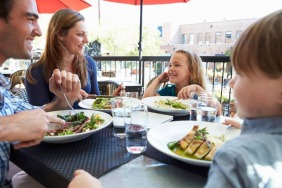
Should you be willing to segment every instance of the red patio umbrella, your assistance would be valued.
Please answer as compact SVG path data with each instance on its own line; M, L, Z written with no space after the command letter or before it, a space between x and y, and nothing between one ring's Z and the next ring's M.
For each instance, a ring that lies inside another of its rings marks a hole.
M79 11L86 8L90 7L91 5L83 0L36 0L38 11L40 13L53 13L57 11L58 10L65 8L69 8L74 10Z
M139 57L139 83L141 83L141 68L142 52L142 28L143 10L143 5L153 5L164 4L181 3L185 3L191 0L104 0L107 1L112 2L125 4L140 5L140 14L139 39L138 45ZM143 63L142 70L143 74L142 75L144 75L144 65ZM144 83L144 76L142 79L142 86Z

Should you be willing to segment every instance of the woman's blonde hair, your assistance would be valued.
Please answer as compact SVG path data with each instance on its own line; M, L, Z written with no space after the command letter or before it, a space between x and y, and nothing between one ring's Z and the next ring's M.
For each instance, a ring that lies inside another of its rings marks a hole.
M176 53L180 53L186 56L187 57L187 61L190 75L190 81L189 85L194 84L196 84L200 86L204 89L206 89L206 86L203 72L202 65L202 61L201 59L196 53L188 51L182 50L178 50L174 52Z
M44 78L47 83L52 74L53 70L57 68L60 69L65 60L63 58L63 54L67 52L61 41L59 36L66 36L69 30L74 27L76 23L80 21L84 21L84 17L80 13L70 9L61 9L54 14L51 19L49 25L47 32L47 37L45 49L42 55L38 61L30 66L27 73L27 80L31 83L36 83L36 80L32 77L31 73L31 69L36 66L43 65L43 70ZM82 56L77 55L73 60L72 65L73 69L73 73L77 74L81 80L82 86L86 85L87 72L86 59Z
M254 73L255 75L254 68L256 68L261 71L267 76L271 78L276 78L282 76L282 18L282 9L266 16L259 20L254 23L245 30L235 45L231 58L232 63L235 69L239 73L245 73L243 74Z

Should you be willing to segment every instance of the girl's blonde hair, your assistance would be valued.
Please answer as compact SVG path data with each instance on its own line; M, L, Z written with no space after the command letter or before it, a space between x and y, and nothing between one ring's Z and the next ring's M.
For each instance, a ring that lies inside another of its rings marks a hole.
M203 72L202 65L202 61L201 59L196 53L188 51L182 50L178 50L174 52L176 53L180 53L186 56L187 57L187 61L189 69L190 76L190 81L189 85L194 84L196 84L200 86L204 89L206 89L206 86Z
M282 9L266 16L259 20L254 23L245 30L235 45L231 58L232 63L235 69L239 73L245 73L243 74L254 73L255 75L254 68L257 68L261 71L267 76L271 78L277 78L282 76L282 18Z
M61 41L59 36L66 36L69 30L74 27L76 23L80 21L84 21L84 17L80 13L70 9L61 9L54 14L51 19L49 25L47 32L47 37L45 49L42 55L38 61L30 66L27 72L27 80L31 83L35 84L36 80L32 77L31 73L31 69L36 66L43 65L43 70L44 78L47 83L53 72L53 70L57 68L60 69L65 60L63 58L63 54L67 52ZM86 59L82 56L77 55L73 60L72 65L73 69L73 73L77 74L81 80L82 88L86 85L87 72Z

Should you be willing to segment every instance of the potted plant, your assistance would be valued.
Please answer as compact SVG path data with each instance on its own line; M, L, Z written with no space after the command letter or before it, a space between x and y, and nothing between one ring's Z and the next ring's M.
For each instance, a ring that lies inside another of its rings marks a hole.
M234 117L234 116L236 113L237 112L235 104L236 101L233 97L230 102L230 110L229 108L230 112L230 116L233 117Z

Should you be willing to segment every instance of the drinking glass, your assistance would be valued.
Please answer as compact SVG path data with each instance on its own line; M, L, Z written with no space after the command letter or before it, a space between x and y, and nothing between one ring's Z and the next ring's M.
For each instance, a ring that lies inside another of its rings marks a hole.
M136 98L137 100L139 97L138 92L126 92L126 97L132 98Z
M124 122L125 126L126 142L126 148L128 152L134 154L138 154L142 153L146 150L147 146L147 134L148 114L148 110L146 105L142 104L129 104L131 105L126 105L124 108Z
M116 137L120 138L124 138L125 136L124 116L124 111L123 107L126 105L130 104L130 99L126 97L116 97L111 100L112 115L113 119L113 135Z
M211 122L215 122L217 111L218 103L217 98L213 97L209 97L201 96L198 99L197 107L198 113L198 121L204 121Z
M190 119L188 120L195 121L197 120L197 114L200 113L198 107L200 107L204 105L200 102L198 105L198 101L199 97L207 97L207 93L203 92L197 92L193 91L192 93L191 91L190 98Z
M189 120L192 121L196 121L197 119L197 100L193 99L190 99L190 104L189 102L190 106L190 115L189 118L190 116Z

